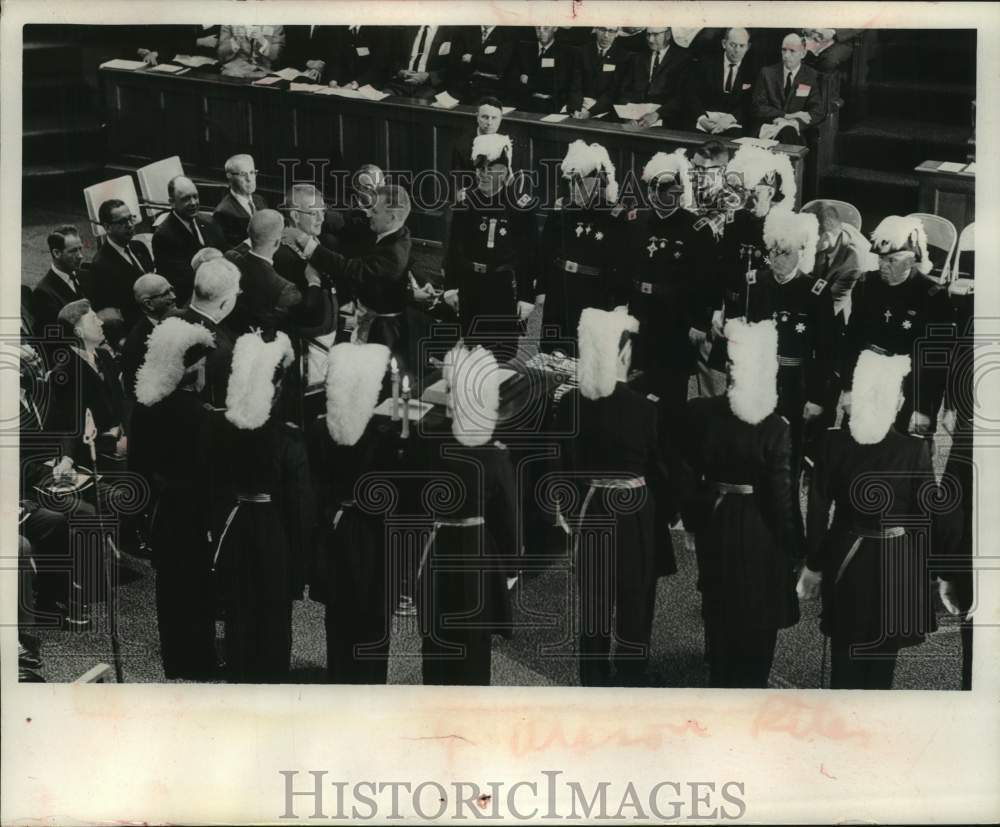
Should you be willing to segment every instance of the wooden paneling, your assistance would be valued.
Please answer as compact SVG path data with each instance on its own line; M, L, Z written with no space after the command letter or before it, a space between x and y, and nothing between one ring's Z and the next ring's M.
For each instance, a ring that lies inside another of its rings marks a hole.
M919 180L919 211L939 215L951 221L959 232L966 226L975 220L975 173L945 171L939 167L944 162L926 161L915 169Z

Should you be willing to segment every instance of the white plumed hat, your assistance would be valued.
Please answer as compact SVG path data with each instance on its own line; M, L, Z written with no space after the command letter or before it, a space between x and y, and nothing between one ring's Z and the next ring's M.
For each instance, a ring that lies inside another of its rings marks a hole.
M585 308L581 313L578 331L579 357L578 362L578 382L581 395L594 401L613 394L617 380L617 364L622 333L638 333L639 321L626 313L618 311L606 311L595 308Z
M509 136L497 133L492 134L479 135L473 140L471 156L474 161L480 157L484 157L489 164L504 156L509 170L512 170L512 161L513 149L512 142Z
M731 409L740 420L752 425L758 424L775 410L778 401L777 386L778 363L777 358L778 335L776 325L772 319L755 323L747 323L741 319L732 319L726 322L724 333L727 343L730 381L727 393Z
M759 184L765 184L774 187L776 194L781 196L780 201L790 207L794 203L797 191L794 173L789 157L783 153L776 153L766 149L748 144L744 144L737 151L726 167L726 179L731 184L740 183L745 189L751 189Z
M615 168L605 147L597 143L588 144L582 140L575 140L569 146L561 165L562 174L565 179L577 175L584 177L603 172L606 177L606 195L609 202L617 201L619 192Z
M498 417L500 380L499 367L491 352L479 346L469 351L460 343L445 356L444 375L450 389L452 412L452 431L459 443L472 447L483 445L492 439Z
M819 225L816 216L811 213L797 213L780 206L770 210L764 221L763 238L765 246L769 249L774 246L788 250L796 249L799 253L798 270L805 274L811 273L815 263L815 257L819 234Z
M678 149L672 153L660 152L653 155L644 167L642 174L642 181L650 183L666 175L679 178L684 188L680 208L688 208L694 204L694 196L690 164L684 149Z
M356 444L363 434L377 405L385 373L390 357L390 351L385 345L373 343L355 344L348 341L331 347L328 355L326 381L326 424L331 438L338 444L348 446Z
M180 385L185 373L185 356L192 347L198 346L215 348L214 336L207 328L170 316L153 328L147 340L147 348L143 364L137 372L135 390L137 402L146 406L154 405L170 395Z
M934 268L928 252L928 244L925 230L920 219L913 216L900 216L892 215L885 218L876 228L871 236L873 253L884 254L906 250L914 252L917 270L926 276Z
M854 371L851 395L849 430L854 440L860 444L875 444L882 441L892 426L898 413L898 404L902 382L912 369L909 355L886 356L870 350L862 350Z
M279 366L285 368L293 362L294 354L290 340L284 332L277 332L273 342L265 342L257 330L240 336L235 343L226 401L226 419L238 428L252 430L263 426L270 417L275 391L274 377Z

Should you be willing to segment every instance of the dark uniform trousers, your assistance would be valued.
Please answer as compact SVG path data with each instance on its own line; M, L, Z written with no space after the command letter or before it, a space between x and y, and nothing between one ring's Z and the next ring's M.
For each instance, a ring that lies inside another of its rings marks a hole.
M878 689L887 690L892 688L895 667L899 651L893 650L878 654L852 655L851 650L856 644L846 641L834 639L831 643L831 689Z
M719 616L717 612L706 612L705 629L705 648L710 674L710 686L717 688L767 688L769 675L772 668L777 629L761 629L718 622L707 618Z

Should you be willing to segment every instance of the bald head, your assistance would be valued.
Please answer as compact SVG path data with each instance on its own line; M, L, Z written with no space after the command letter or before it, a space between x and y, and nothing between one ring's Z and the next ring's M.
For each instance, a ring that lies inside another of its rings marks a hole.
M161 319L171 310L175 307L176 299L172 286L167 279L157 273L148 273L138 277L133 286L133 294L137 303L147 315L154 319Z
M800 34L794 33L789 33L784 38L782 42L781 49L782 61L786 70L795 71L801 63L805 54L806 45L806 41Z
M284 223L282 216L277 210L265 209L254 213L249 222L249 236L252 250L259 255L269 256L277 249L280 244Z
M173 210L186 220L191 220L197 214L200 204L198 191L192 180L184 176L176 176L168 182L167 191Z
M223 257L223 253L219 249L212 247L203 247L192 257L190 266L193 272L197 272L201 264L214 259Z

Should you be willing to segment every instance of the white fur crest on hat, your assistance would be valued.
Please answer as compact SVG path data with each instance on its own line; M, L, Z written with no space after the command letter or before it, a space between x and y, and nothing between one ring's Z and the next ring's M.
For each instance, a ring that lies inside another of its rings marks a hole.
M819 225L816 217L813 213L794 212L781 206L769 210L764 222L763 237L765 246L769 249L775 246L788 250L794 249L799 252L798 270L805 274L811 273L815 263L815 257L819 236Z
M509 171L512 166L513 145L509 136L497 133L479 135L473 140L471 156L474 161L481 156L485 156L487 162L494 162L506 153L506 159Z
M595 142L588 145L585 141L577 139L569 145L566 155L561 164L562 176L567 179L574 175L587 176L602 172L606 175L606 197L609 202L617 201L619 192L615 172L615 168L605 147Z
M329 351L325 385L326 389L326 422L329 434L336 443L347 446L355 445L363 434L374 412L390 357L389 348L382 344L371 343L357 344L346 342L333 346Z
M724 330L728 351L730 380L727 394L732 412L741 420L751 425L758 424L775 410L778 401L777 386L777 374L778 370L777 351L778 340L777 327L772 319L749 324L739 318L727 321Z
M891 215L882 220L871 235L872 249L877 255L907 250L914 252L916 266L919 272L926 275L934 268L928 252L928 244L925 230L920 219L916 217Z
M782 196L781 202L790 207L794 204L797 191L794 173L789 157L783 153L776 153L766 149L748 144L744 144L737 151L726 167L726 178L732 183L734 178L738 179L747 190L763 183L774 187L776 193Z
M153 329L147 340L147 348L143 364L137 372L135 390L137 402L146 406L154 405L172 393L179 385L185 374L184 357L188 350L194 346L215 347L214 335L207 328L176 317L171 317L163 320Z
M500 376L499 367L491 352L479 346L469 352L460 342L445 357L444 375L450 389L452 412L452 431L459 443L472 447L484 445L492 439L498 417Z
M579 357L578 362L578 382L581 395L594 401L613 394L617 381L617 367L621 337L624 332L638 333L639 323L634 317L619 311L606 311L595 308L585 308L581 313L578 329Z
M646 164L642 173L642 181L650 183L665 175L677 176L683 185L683 193L680 207L689 209L694 203L694 195L690 162L686 156L686 149L680 148L671 153L661 152L655 153Z
M235 343L226 401L226 419L238 428L252 430L263 426L270 417L275 393L274 375L279 366L286 367L293 361L294 353L288 335L278 331L273 342L264 342L259 332L255 331L240 336Z
M860 355L853 376L849 425L849 430L854 440L860 444L876 444L883 440L896 419L902 381L911 371L911 361L908 355L886 356L870 350L863 350Z

